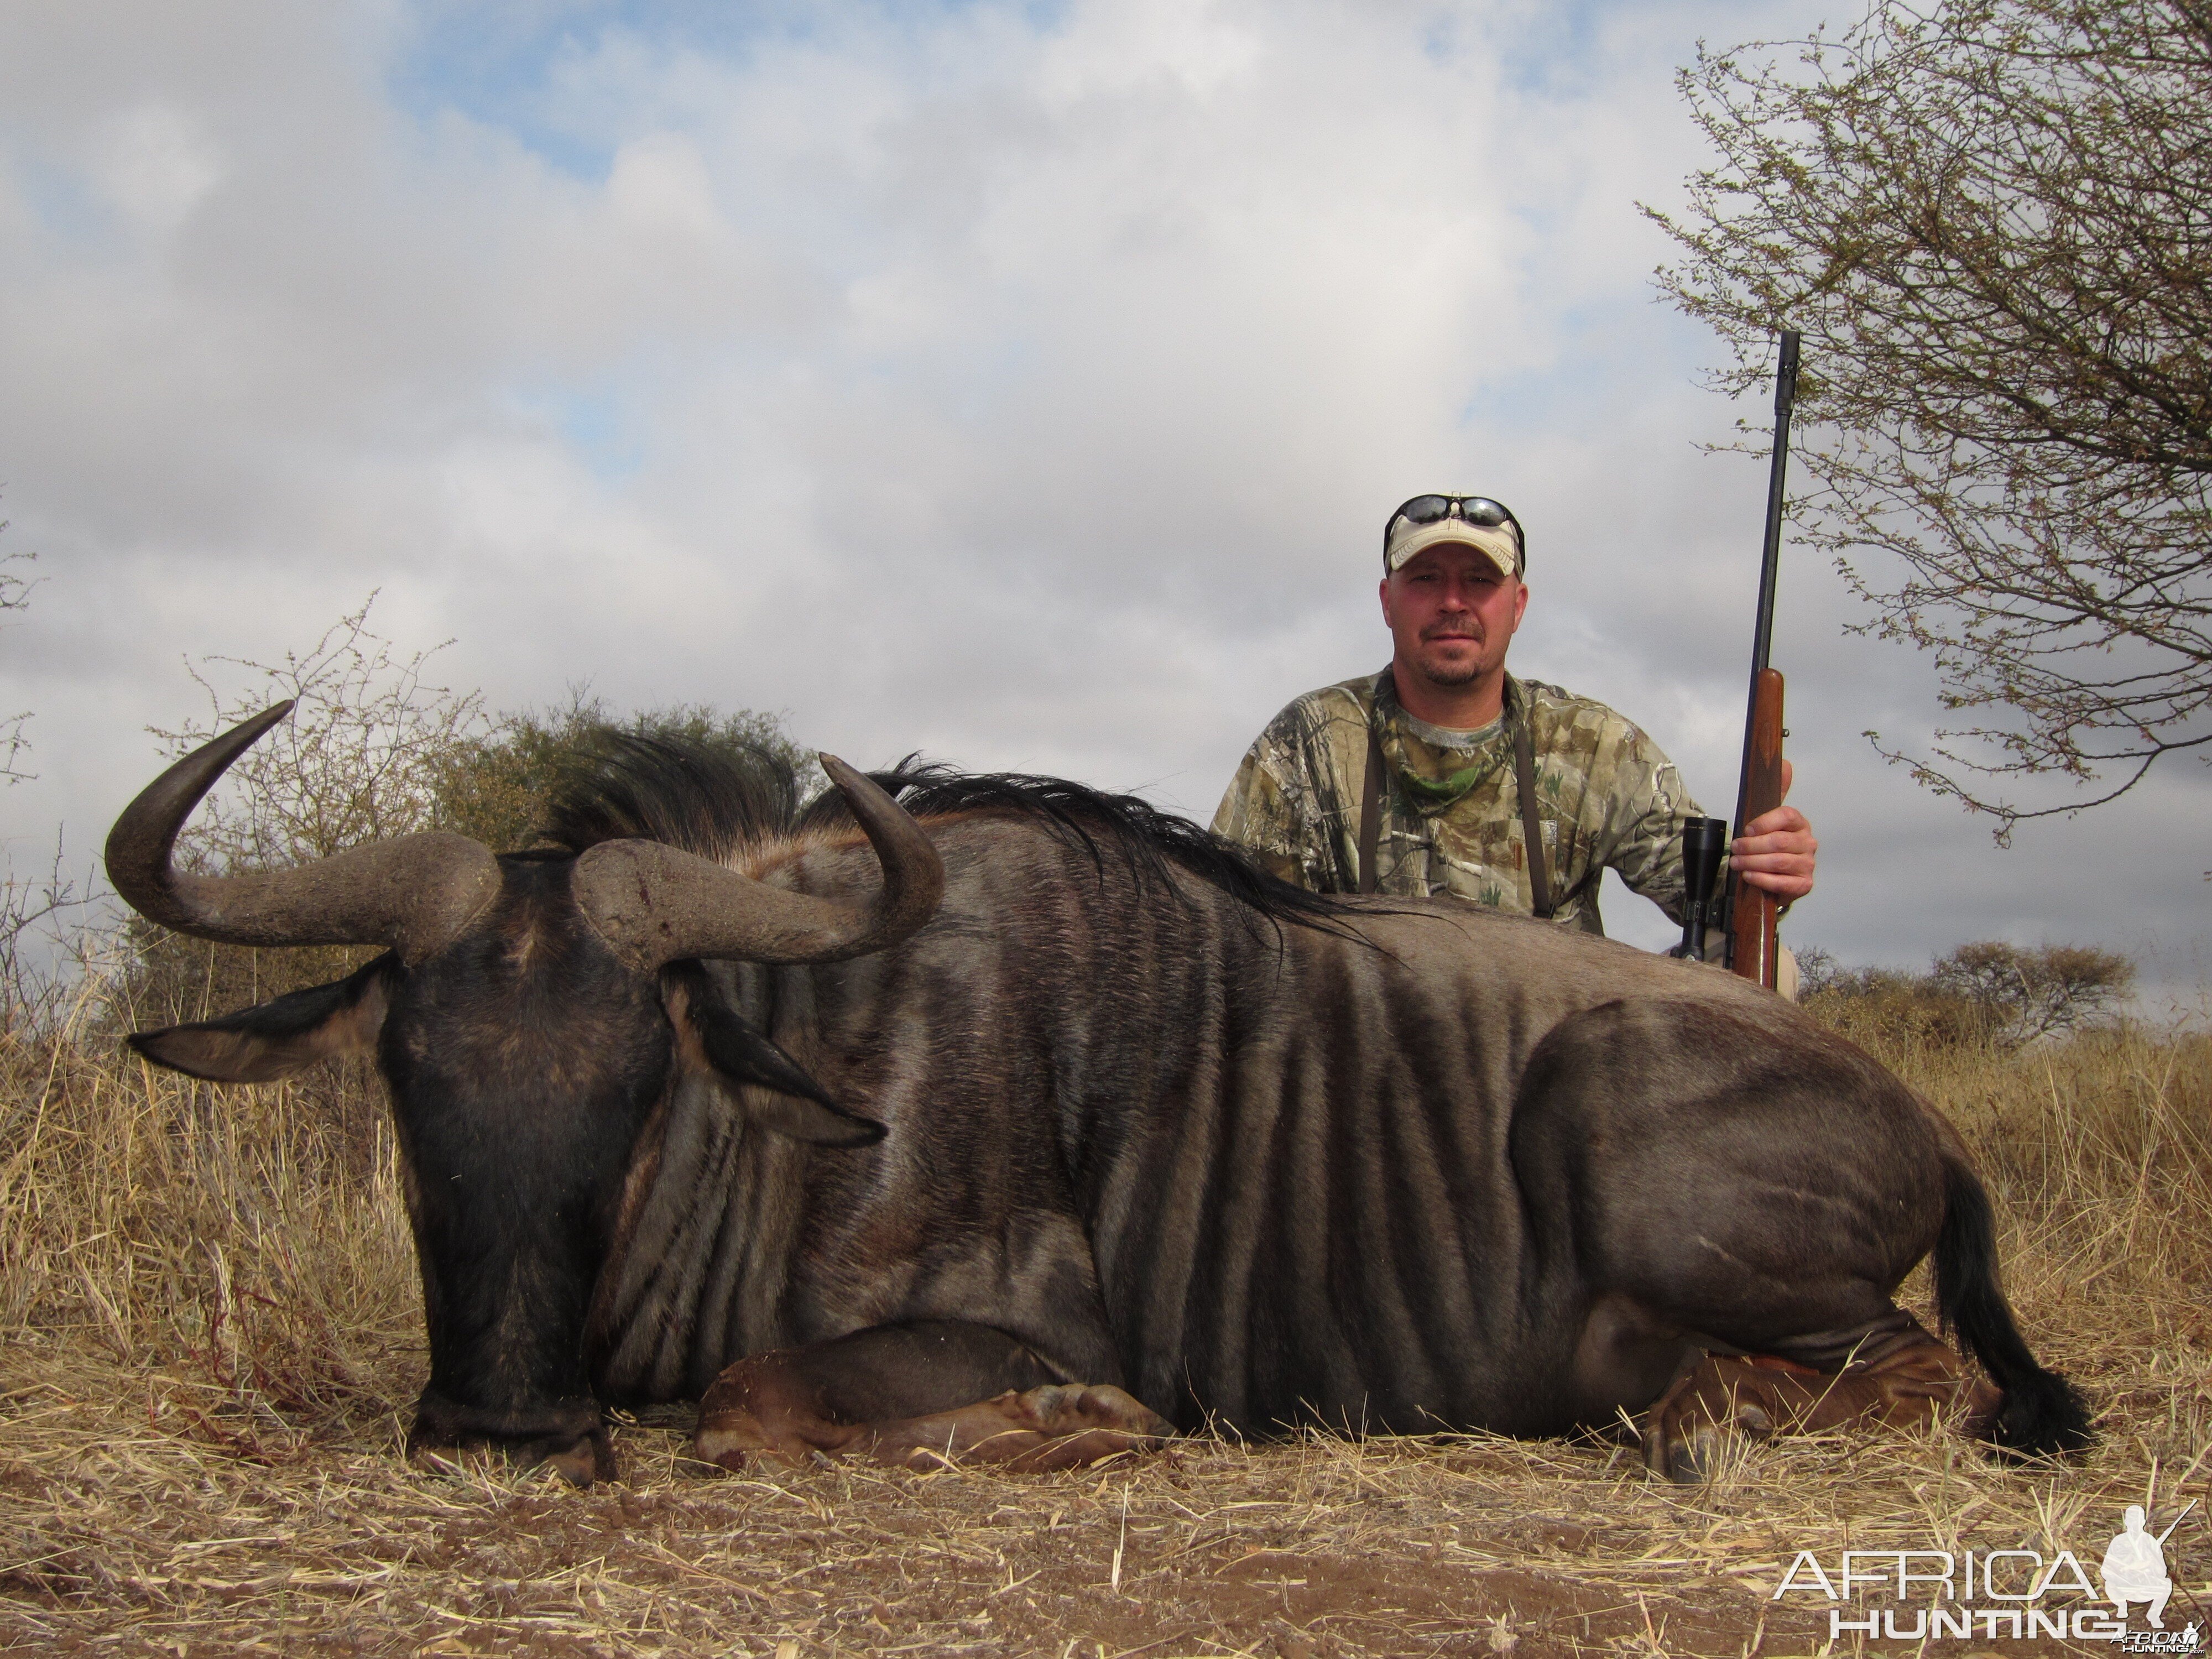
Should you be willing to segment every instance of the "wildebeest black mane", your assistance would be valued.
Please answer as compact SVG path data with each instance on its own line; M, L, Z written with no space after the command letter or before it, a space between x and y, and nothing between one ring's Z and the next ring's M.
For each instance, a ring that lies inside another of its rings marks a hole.
M660 842L717 861L731 861L774 839L854 826L842 795L830 789L804 805L789 762L764 746L738 742L705 743L608 731L596 734L564 766L547 805L544 839L574 854L607 840L634 838ZM1259 868L1242 848L1187 818L1158 809L1134 795L1111 793L1062 778L1012 773L970 774L912 755L871 777L920 819L968 813L1029 819L1066 845L1084 850L1103 876L1109 854L1121 863L1140 890L1176 890L1169 872L1176 867L1224 893L1268 921L1347 932L1340 901L1289 884Z
M738 740L713 743L604 730L591 734L559 765L539 831L544 840L574 854L608 840L638 839L659 842L718 862L730 861L765 842L792 832L799 815L799 790L789 761L763 745Z
M1259 869L1243 848L1187 818L1159 810L1136 795L1109 793L1072 781L1043 775L1009 773L969 774L911 755L887 771L869 775L919 819L972 812L1033 819L1066 844L1082 848L1103 873L1109 851L1123 860L1141 890L1158 883L1174 891L1167 876L1171 864L1227 894L1267 919L1341 931L1343 907L1331 897L1294 886ZM842 798L833 792L817 798L803 814L803 828L853 822Z

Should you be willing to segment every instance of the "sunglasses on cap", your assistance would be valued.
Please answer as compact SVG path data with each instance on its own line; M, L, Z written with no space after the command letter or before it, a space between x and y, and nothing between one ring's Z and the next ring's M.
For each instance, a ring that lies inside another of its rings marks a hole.
M1455 517L1480 528L1494 528L1509 524L1512 526L1522 568L1526 569L1526 532L1511 510L1495 500L1477 495L1458 496L1432 494L1416 496L1401 504L1385 522L1385 552L1387 559L1389 538L1401 520L1419 526Z

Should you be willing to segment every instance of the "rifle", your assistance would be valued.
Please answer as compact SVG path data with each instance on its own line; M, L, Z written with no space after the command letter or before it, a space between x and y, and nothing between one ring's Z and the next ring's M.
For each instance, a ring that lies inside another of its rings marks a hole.
M1741 837L1748 823L1782 804L1783 676L1769 664L1784 499L1784 478L1799 362L1799 333L1783 331L1775 394L1775 425L1746 731L1733 835ZM1777 986L1778 901L1733 872L1729 889L1731 970L1772 989Z
M1747 823L1782 803L1783 677L1769 663L1784 496L1784 476L1799 360L1799 333L1784 331L1776 389L1776 419L1747 724L1734 834L1741 836ZM1729 937L1722 952L1734 971L1773 989L1777 984L1778 904L1771 895L1733 875L1727 895L1715 894L1719 861L1729 839L1728 823L1717 818L1692 817L1684 828L1685 899L1683 941L1668 954L1701 962L1709 958L1708 928L1717 925Z

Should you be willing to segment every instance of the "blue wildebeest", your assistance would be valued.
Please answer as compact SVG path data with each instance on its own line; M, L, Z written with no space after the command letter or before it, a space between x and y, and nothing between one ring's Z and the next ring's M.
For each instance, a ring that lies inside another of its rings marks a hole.
M181 760L123 813L107 846L116 889L148 918L202 938L260 945L374 942L388 951L348 978L216 1020L134 1036L142 1054L202 1079L260 1082L346 1052L374 1055L391 1092L423 1286L431 1365L412 1435L418 1448L496 1442L585 1480L615 1470L600 1407L702 1397L696 1449L711 1460L839 1449L1065 1466L1203 1424L1553 1434L1637 1413L1652 1468L1692 1476L1724 1432L1958 1416L1970 1431L2025 1453L2069 1449L2088 1435L2079 1398L2030 1356L1997 1286L1990 1208L1954 1131L1859 1049L1739 978L1461 905L1319 898L1274 883L1193 824L1070 783L927 772L878 783L825 758L836 793L797 813L789 781L698 751L617 739L554 805L547 849L500 856L455 834L411 835L281 872L212 878L175 871L171 849L191 808L281 707ZM1938 1306L1984 1369L1980 1381L1893 1300L1902 1278L1932 1249Z

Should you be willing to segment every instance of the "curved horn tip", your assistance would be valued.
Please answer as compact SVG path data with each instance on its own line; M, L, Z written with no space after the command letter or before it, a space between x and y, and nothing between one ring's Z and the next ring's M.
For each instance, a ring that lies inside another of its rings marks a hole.
M618 840L602 842L579 855L572 881L580 902L602 937L633 965L655 966L689 957L788 963L840 962L890 947L927 923L942 901L945 879L944 861L921 824L883 787L832 754L817 756L875 853L884 880L871 901L785 891L662 842Z
M857 792L880 796L885 800L896 804L896 798L875 781L874 778L828 751L817 751L817 759L834 786L849 799Z
M191 811L237 758L293 709L294 700L283 700L203 744L172 764L127 805L111 829L104 850L109 881L126 902L152 920L173 927L189 928L191 908L178 896L170 856L177 835Z
M252 737L257 738L292 711L295 706L296 699L285 698L246 720L233 729L234 733L243 733L251 731Z
M177 773L198 762L221 757L209 781L210 786L234 760L276 725L281 722L295 706L295 699L283 699L200 744L170 769Z
M108 879L119 896L149 920L204 939L266 946L311 944L376 944L398 950L402 963L410 963L457 936L500 886L495 855L470 839L447 831L422 832L369 843L284 871L204 875L176 871L171 860L178 835L194 807L245 750L294 708L290 701L278 702L175 762L126 807L110 831L106 846Z
M883 861L886 884L881 901L893 907L883 914L882 921L902 934L933 915L943 894L945 877L941 856L909 812L886 788L826 751L820 757L826 771L844 797Z

